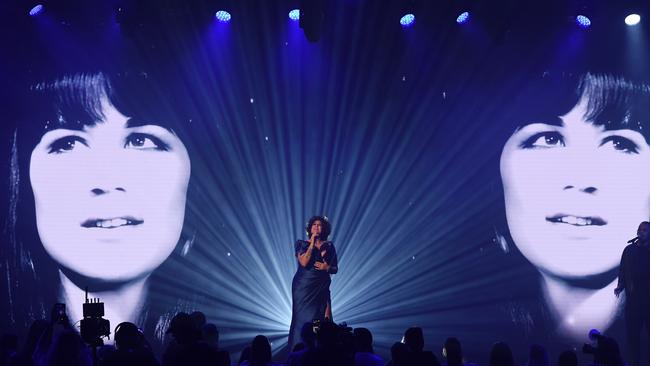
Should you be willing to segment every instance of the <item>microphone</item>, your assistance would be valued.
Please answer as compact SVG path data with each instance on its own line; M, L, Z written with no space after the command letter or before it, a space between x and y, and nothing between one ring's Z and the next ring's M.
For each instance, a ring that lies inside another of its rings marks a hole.
M639 239L638 235L637 237L635 237L627 241L627 243L634 243L639 240Z

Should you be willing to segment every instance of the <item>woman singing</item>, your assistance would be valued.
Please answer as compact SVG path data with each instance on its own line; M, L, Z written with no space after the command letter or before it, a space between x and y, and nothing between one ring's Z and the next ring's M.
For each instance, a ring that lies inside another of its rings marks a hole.
M325 216L315 216L309 219L305 229L310 241L298 240L295 244L295 254L299 263L297 271L293 279L292 286L293 310L288 343L291 351L298 341L296 337L305 323L309 323L315 320L332 321L331 301L329 287L331 282L330 275L338 272L337 256L333 243L327 240L331 230L331 225Z

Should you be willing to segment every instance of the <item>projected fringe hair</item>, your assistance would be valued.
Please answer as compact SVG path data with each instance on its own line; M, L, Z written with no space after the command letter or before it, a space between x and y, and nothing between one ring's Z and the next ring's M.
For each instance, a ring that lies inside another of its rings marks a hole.
M642 133L649 141L650 125L650 110L644 107L650 103L650 87L646 84L634 82L617 75L597 73L586 73L581 75L545 73L542 77L526 80L515 95L504 99L508 101L500 106L492 119L498 123L495 127L507 134L504 141L515 131L526 124L552 122L560 125L559 116L566 114L583 98L587 103L585 119L608 130L629 129Z
M629 129L641 133L648 140L650 113L648 106L650 102L650 87L645 84L634 83L622 77L606 74L588 74L581 78L577 93L581 97L587 100L587 111L584 119L592 122L596 125L603 125L607 130L622 129Z

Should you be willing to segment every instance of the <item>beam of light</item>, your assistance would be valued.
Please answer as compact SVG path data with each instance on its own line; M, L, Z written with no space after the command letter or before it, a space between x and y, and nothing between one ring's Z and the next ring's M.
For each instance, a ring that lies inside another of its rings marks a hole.
M37 4L32 8L30 9L29 14L31 16L36 16L40 14L44 10L44 6L41 4Z
M625 21L626 25L631 26L638 25L641 20L641 18L639 14L629 14L629 15L625 17Z
M582 15L578 15L575 20L577 25L585 29L590 27L591 25L591 20L586 16Z
M275 355L286 346L291 314L291 282L297 266L292 243L304 236L305 221L314 214L326 214L333 224L333 240L340 258L340 272L332 277L332 300L334 320L355 327L367 326L373 333L376 351L386 358L393 343L400 340L407 326L424 326L426 339L444 339L460 327L489 340L490 319L479 321L467 318L467 313L478 312L485 305L477 300L494 282L512 277L514 269L491 275L475 242L468 246L462 235L468 217L478 217L490 206L490 184L476 184L470 167L482 167L485 161L463 160L466 150L479 149L471 134L431 122L429 106L438 105L439 93L418 97L398 106L381 103L384 84L408 94L412 87L391 75L383 72L392 59L380 57L364 73L371 48L350 49L341 43L313 45L301 41L297 47L278 47L278 32L267 31L254 43L246 32L231 32L233 47L208 49L196 46L183 69L188 72L182 85L195 103L208 106L207 123L187 126L192 140L187 143L198 149L199 159L191 162L200 199L188 202L188 210L199 219L196 243L184 257L180 251L169 260L159 299L169 307L203 311L220 329L222 347L236 354L258 334L269 336ZM330 26L342 37L352 24L363 24L364 14L359 13L356 18L334 16ZM389 28L371 23L374 37L399 44L400 38ZM435 138L447 134L460 136L441 153L432 152ZM484 276L464 277L465 269L485 266ZM433 76L426 88L436 88L436 80ZM327 46L329 57L323 57L322 48ZM360 37L365 32L353 32L352 37Z
M400 24L404 27L409 27L413 25L415 21L415 15L411 13L405 15L400 18Z
M456 22L459 24L463 24L467 23L470 19L470 13L466 11L462 13L457 17Z
M294 9L290 11L288 15L290 20L295 21L299 21L300 17L300 10L298 9Z
M231 21L231 14L228 12L224 10L220 10L215 13L215 18L220 22L226 23Z
M457 309L479 310L482 305L467 293L477 294L496 277L464 278L462 283L440 289L439 284L461 276L465 267L475 268L482 258L476 246L451 246L466 216L483 211L486 207L469 203L489 195L489 185L481 185L467 194L458 190L473 180L464 167L482 164L457 159L465 146L473 146L468 136L455 142L431 169L429 147L440 127L429 123L427 106L437 104L438 95L421 98L401 108L374 102L382 97L368 95L368 89L379 93L389 76L382 72L385 62L373 63L372 72L354 76L359 64L334 61L344 56L362 62L368 50L349 50L342 44L330 45L333 59L323 58L319 48L302 42L300 47L278 48L277 35L269 32L256 44L243 33L233 33L237 62L228 63L225 49L214 59L212 50L197 49L192 65L182 69L197 71L185 79L196 102L209 105L210 124L191 126L192 145L199 147L201 159L193 163L201 198L188 206L200 220L202 230L189 254L173 256L165 277L164 303L173 304L189 296L195 309L201 309L220 328L222 346L237 353L259 333L270 337L274 354L282 351L286 344L291 314L291 282L297 266L292 247L296 239L303 238L305 221L314 214L326 214L334 226L332 239L339 254L340 272L332 277L333 320L355 327L366 326L374 333L376 350L386 357L392 344L399 340L408 326L423 325L428 338L453 333L454 324L468 322ZM346 17L334 17L333 29L345 29ZM393 40L389 28L380 28L376 37ZM457 205L458 194L469 202ZM180 279L191 279L191 287ZM454 258L453 265L444 265Z

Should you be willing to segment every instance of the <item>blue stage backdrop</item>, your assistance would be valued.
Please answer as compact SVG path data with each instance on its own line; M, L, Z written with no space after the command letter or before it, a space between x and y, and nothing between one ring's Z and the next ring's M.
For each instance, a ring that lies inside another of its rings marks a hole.
M112 327L123 321L137 322L160 350L170 318L178 311L202 311L221 331L221 346L236 354L258 334L268 335L277 358L285 354L292 309L291 281L297 267L293 244L306 237L305 222L313 215L326 215L333 227L331 238L338 251L339 273L332 275L331 294L334 321L373 331L376 351L386 358L409 326L423 327L427 348L438 354L446 337L459 337L468 359L483 362L494 341L510 342L520 363L532 343L546 344L554 358L560 350L581 347L592 327L623 341L622 298L614 296L621 252L641 221L650 219L650 127L647 31L623 24L622 9L610 4L593 9L600 15L587 30L576 25L574 10L562 0L529 5L506 1L471 3L465 10L455 1L414 2L415 23L405 27L398 22L410 1L325 1L320 40L311 43L289 13L298 2L267 1L171 3L143 2L53 2L32 17L18 0L3 5L2 110L2 229L1 252L2 328L23 334L33 318L49 318L52 304L63 301L72 323L80 320L85 287L104 302ZM228 23L214 18L220 5L231 14ZM456 23L457 15L471 9L468 23Z

